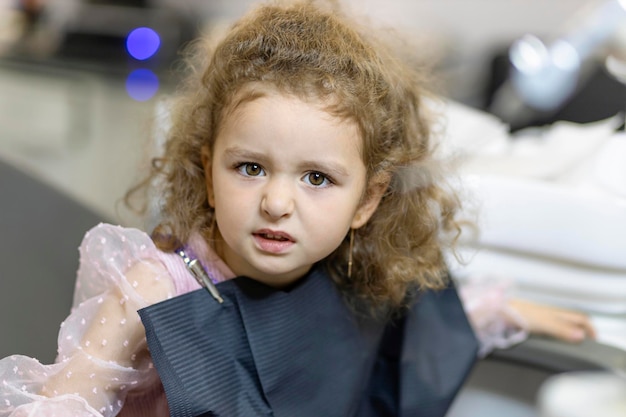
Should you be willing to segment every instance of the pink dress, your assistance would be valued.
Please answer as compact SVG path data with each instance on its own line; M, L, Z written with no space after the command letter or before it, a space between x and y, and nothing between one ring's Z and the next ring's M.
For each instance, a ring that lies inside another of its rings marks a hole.
M0 417L78 417L113 416L152 417L169 416L166 400L159 378L149 358L144 338L128 338L128 328L141 326L137 310L160 300L200 288L177 254L166 254L157 249L148 235L138 230L104 224L100 224L87 233L80 247L80 261L71 315L62 323L58 339L58 356L55 364L43 365L33 358L15 355L0 360ZM191 246L211 276L218 280L234 277L232 273L201 239L192 239ZM138 265L150 273L129 277L128 271ZM113 304L114 308L102 308L106 303Z
M33 358L15 355L0 360L0 417L165 417L170 415L161 383L148 354L145 338L137 310L153 303L200 288L178 255L164 253L157 249L148 235L139 230L104 224L100 224L87 233L80 247L80 261L71 315L62 323L58 339L58 355L55 364L43 365ZM495 347L501 347L523 340L527 334L523 331L512 332L502 319L505 307L502 288L497 286L484 287L474 286L474 290L460 292L472 323L481 341L483 354ZM210 275L218 281L232 278L234 274L200 237L193 237L189 245Z

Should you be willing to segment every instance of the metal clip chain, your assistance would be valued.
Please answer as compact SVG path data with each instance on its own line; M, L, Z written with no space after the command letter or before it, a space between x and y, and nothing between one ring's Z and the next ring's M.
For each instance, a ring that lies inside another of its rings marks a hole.
M215 285L210 278L200 263L197 259L193 259L188 256L184 249L180 248L176 252L180 255L184 262L187 268L191 273L200 285L208 290L212 297L220 303L223 303L223 300L218 291Z

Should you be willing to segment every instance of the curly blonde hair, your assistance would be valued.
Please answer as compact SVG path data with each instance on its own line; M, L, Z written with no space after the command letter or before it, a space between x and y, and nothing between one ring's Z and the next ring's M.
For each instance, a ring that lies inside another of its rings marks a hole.
M447 284L440 237L443 231L460 231L454 217L459 200L441 181L440 164L434 160L431 121L423 99L428 96L423 73L387 45L376 39L369 28L363 28L343 15L332 2L326 7L313 1L296 1L288 4L268 3L257 7L233 25L223 38L213 46L206 38L193 44L192 64L185 88L172 110L173 121L163 155L153 166L152 178L161 175L164 198L160 224L154 231L155 241L162 250L173 250L178 242L186 242L192 233L199 232L210 241L215 234L214 210L208 205L201 149L205 145L212 151L220 125L238 93L251 83L260 83L305 100L315 99L327 104L328 113L356 122L363 140L362 156L368 173L368 181L379 173L386 173L391 180L374 215L365 226L355 231L352 274L346 274L350 248L349 235L326 261L333 278L344 291L373 306L402 306L411 288L439 288Z

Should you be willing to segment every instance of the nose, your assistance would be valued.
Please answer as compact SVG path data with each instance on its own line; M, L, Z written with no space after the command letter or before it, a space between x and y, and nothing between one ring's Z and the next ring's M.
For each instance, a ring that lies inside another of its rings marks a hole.
M295 206L293 185L287 179L277 178L270 178L267 182L264 188L261 204L261 211L267 216L272 219L279 219L283 217L288 217L293 211Z

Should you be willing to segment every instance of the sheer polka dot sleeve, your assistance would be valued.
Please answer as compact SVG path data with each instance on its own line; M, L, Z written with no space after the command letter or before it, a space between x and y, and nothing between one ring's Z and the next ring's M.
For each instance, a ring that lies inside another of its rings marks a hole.
M148 354L143 327L137 313L138 309L175 295L175 286L167 267L161 261L163 256L144 232L103 224L87 232L80 248L80 263L71 315L62 323L58 341L58 356L55 364L45 366L32 358L16 355L0 360L0 417L114 416L119 413L129 392L134 391L149 390L159 381Z
M467 278L459 288L459 294L469 320L479 341L479 357L484 357L496 348L507 348L526 340L528 333L523 319L509 307L507 302L510 298L510 294L514 288L513 282L503 277L480 275L474 275Z

